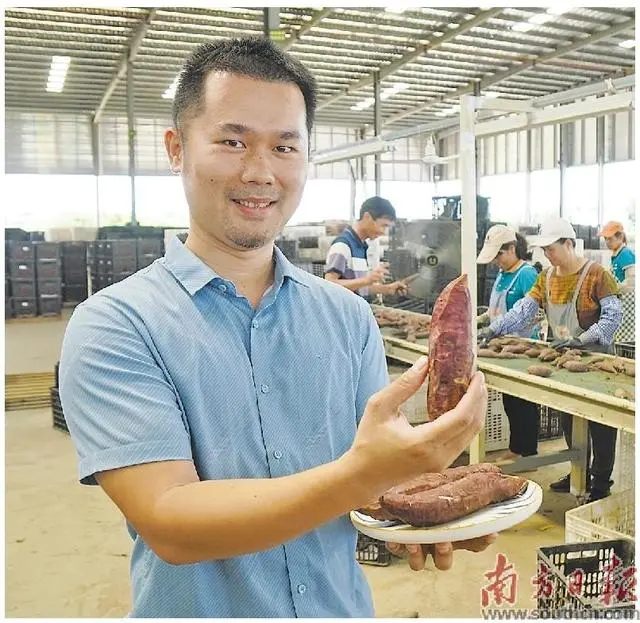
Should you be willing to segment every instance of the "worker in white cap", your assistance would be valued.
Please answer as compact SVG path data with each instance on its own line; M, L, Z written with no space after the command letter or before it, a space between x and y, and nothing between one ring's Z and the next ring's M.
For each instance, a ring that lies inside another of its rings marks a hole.
M622 321L622 309L618 294L618 287L610 273L599 264L578 256L575 251L576 235L571 223L561 218L552 218L544 222L538 235L528 239L530 245L541 247L552 266L540 273L531 291L508 312L477 333L480 340L485 341L496 335L516 333L526 328L542 306L554 336L553 348L580 348L601 352L613 352L613 338ZM593 449L593 457L589 498L593 500L609 496L611 483L610 479L615 458L616 429L590 421L589 426ZM567 444L571 449L572 416L565 414L562 419L562 427ZM550 486L555 491L568 492L570 488L569 475Z
M528 249L526 239L511 228L504 225L494 225L487 232L483 246L477 258L477 264L488 264L494 261L499 269L491 292L487 314L488 320L492 322L503 316L530 291L538 276L536 269L526 261ZM509 451L502 459L512 459L518 456L531 456L537 454L540 420L539 408L535 403L504 393L503 398L503 406L508 419L510 432ZM535 317L529 326L518 332L519 336L538 339L539 335L539 325Z

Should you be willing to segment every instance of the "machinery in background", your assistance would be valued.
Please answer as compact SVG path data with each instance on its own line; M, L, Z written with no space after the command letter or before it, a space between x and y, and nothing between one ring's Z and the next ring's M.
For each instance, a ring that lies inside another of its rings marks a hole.
M389 250L384 258L389 264L392 279L407 279L409 290L408 297L385 299L385 303L395 307L428 314L432 313L433 306L442 289L461 273L461 196L433 196L431 219L408 221L399 220L391 230ZM486 232L495 223L489 222L489 199L478 195L476 205L477 231L477 253L481 248ZM497 268L491 265L478 266L478 306L487 305Z

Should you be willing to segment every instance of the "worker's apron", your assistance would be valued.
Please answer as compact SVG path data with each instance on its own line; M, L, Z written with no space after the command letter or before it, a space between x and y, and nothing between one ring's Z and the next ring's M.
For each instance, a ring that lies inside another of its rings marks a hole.
M496 286L497 278L490 295L488 314L491 322L507 313L507 296L516 283L518 274L523 268L527 264L523 263L514 274L513 279L509 286L501 292L497 292ZM532 338L537 336L539 331L540 326L538 322L534 319L522 332L518 333L519 337Z
M572 299L569 303L561 304L555 304L551 302L551 289L550 284L552 275L555 269L554 267L548 268L546 274L546 300L545 309L547 318L555 339L559 339L576 338L584 332L580 325L576 306L579 293L593 261L589 260L582 268ZM587 348L591 351L613 353L613 345L606 346L596 343L590 343Z

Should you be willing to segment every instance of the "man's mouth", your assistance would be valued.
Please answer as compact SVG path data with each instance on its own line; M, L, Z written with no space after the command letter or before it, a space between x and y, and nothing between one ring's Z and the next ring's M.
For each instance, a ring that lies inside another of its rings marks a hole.
M268 208L277 202L276 201L267 199L260 199L246 200L232 199L233 202L247 209L256 210L263 210Z

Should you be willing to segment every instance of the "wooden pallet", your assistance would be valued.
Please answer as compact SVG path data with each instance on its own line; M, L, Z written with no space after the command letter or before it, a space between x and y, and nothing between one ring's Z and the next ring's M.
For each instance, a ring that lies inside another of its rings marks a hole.
M5 411L25 409L31 409L50 406L51 402L50 392L50 388L54 385L55 381L53 372L44 372L40 373L27 373L21 374L5 375Z

